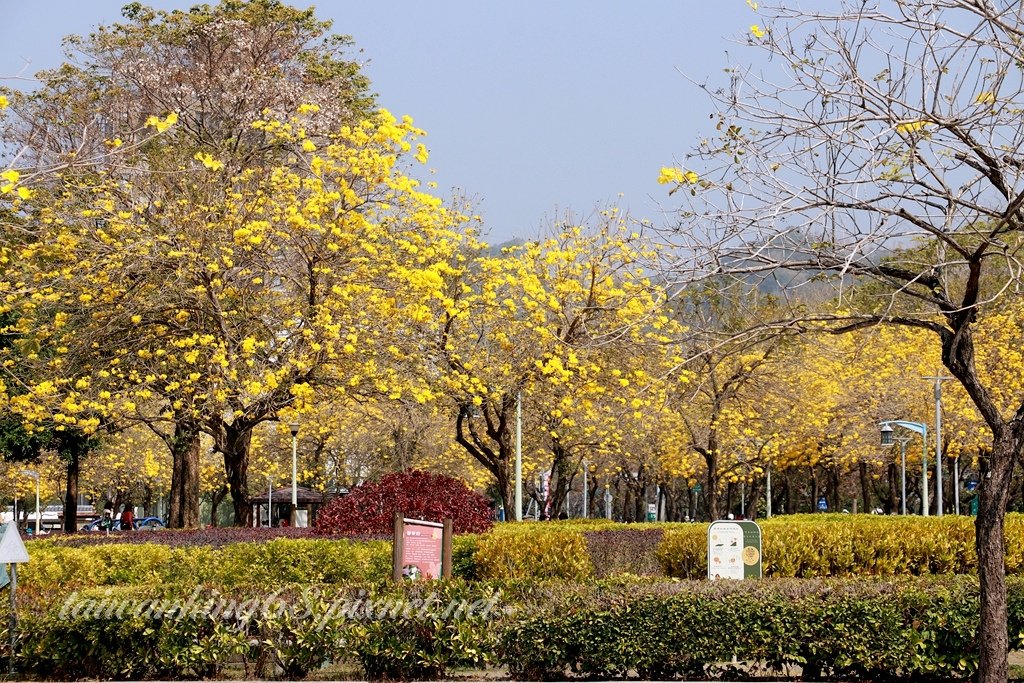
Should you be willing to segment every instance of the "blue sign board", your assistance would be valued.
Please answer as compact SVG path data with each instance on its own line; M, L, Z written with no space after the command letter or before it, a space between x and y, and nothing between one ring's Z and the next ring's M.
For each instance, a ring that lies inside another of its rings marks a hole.
M820 497L817 502L817 507L818 511L824 512L828 510L828 506L827 501L825 497Z

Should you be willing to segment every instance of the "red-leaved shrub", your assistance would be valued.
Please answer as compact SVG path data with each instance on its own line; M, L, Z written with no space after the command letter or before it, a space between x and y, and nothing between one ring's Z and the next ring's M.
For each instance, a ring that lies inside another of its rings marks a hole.
M314 532L321 534L366 535L390 533L393 529L394 513L399 512L407 517L436 521L452 518L454 533L478 533L487 531L492 526L492 512L486 499L468 488L462 480L442 475L415 470L387 474L378 481L365 483L352 490L350 494L333 500L321 509L314 522Z

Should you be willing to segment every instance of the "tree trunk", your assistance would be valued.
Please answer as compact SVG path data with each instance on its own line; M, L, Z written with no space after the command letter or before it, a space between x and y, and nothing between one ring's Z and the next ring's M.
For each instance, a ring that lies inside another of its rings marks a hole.
M182 491L181 483L182 471L182 462L180 458L176 456L173 446L173 442L169 443L172 460L171 481L170 485L168 513L166 521L168 528L182 528L182 507L181 503Z
M219 517L218 512L220 504L226 496L228 492L227 486L222 485L219 489L212 494L211 499L210 522L210 526L215 528L219 526Z
M1016 459L1018 440L1008 434L994 440L989 469L983 475L978 488L979 504L976 522L976 543L981 604L978 642L980 650L978 683L1004 683L1008 678L1008 612L1005 573L1005 512L1013 468Z
M514 474L510 465L514 460L514 450L511 431L515 414L516 398L515 393L506 393L495 407L486 401L481 408L483 412L482 416L471 417L471 409L461 409L456 420L456 441L494 477L497 493L509 519L515 519L514 480Z
M589 490L588 495L588 517L604 517L603 498L598 501L598 492L602 490L596 477L591 476L588 479Z
M200 527L200 434L197 430L182 453L181 482L180 511L181 528L191 529Z
M569 457L564 448L559 442L555 441L552 445L551 452L553 457L551 465L551 479L549 486L550 515L554 518L559 518L562 511L565 507L567 494L572 484L574 472L570 472Z
M788 467L783 474L783 510L785 514L793 514L795 509L792 492L792 475Z
M239 432L229 429L229 434L233 437L229 441L229 451L224 453L226 469L228 473L228 485L232 498L232 504L234 512L234 525L238 527L246 527L251 525L252 508L248 493L248 481L247 477L249 461L251 440L251 429L245 429Z
M80 459L77 453L67 454L67 472L64 505L64 512L63 529L65 533L73 533L77 531L78 490L80 467Z
M832 466L826 470L827 494L829 505L829 512L839 512L842 508L840 492L841 484L840 474L838 466Z
M817 473L815 467L811 465L810 469L811 499L811 503L810 512L814 513L817 511L817 507L819 495L819 487Z
M197 425L181 422L175 424L175 434L168 443L172 458L172 475L169 506L168 523L169 528L197 528L199 524L200 508L199 469L200 433Z
M635 496L634 503L634 514L633 521L638 522L643 522L646 518L645 511L646 513L646 486L638 486Z
M900 490L898 479L899 473L896 463L890 463L887 468L888 488L888 493L886 502L884 507L886 514L895 514L900 512L899 502Z
M230 424L222 420L217 420L211 424L216 449L222 454L224 461L226 481L232 500L234 515L233 525L240 527L251 526L252 505L248 492L248 471L253 423L241 422L237 420Z
M713 451L705 454L705 461L707 469L705 492L705 497L707 504L708 521L714 521L721 518L719 495L718 491L719 481L717 462L718 458Z
M862 511L869 514L872 509L871 502L871 495L868 472L868 466L866 462L862 461L858 463L862 502Z

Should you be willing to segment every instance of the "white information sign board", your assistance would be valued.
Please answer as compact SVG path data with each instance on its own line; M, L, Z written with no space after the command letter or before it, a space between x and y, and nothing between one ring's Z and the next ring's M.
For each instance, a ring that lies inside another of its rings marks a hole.
M715 521L708 528L708 578L712 580L725 579L733 579L738 580L761 577L762 572L761 559L761 536L760 529L756 523L748 521Z

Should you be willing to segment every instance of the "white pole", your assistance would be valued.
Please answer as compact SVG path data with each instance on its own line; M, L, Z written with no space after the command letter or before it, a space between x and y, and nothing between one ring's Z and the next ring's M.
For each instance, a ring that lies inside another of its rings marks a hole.
M956 515L960 515L960 498L959 489L960 483L959 460L959 455L954 460L954 511Z
M35 477L36 481L36 486L35 517L36 519L33 533L37 535L40 533L41 524L40 505L40 477L38 472Z
M588 509L588 464L586 458L583 461L583 518L589 518Z
M901 450L901 515L907 515L906 496L906 447L907 441L905 438L900 440Z
M296 528L298 521L297 498L297 435L299 427L298 423L291 423L290 426L292 437L292 489L291 512L291 526Z
M268 475L268 527L273 527L272 512L272 477Z
M943 487L942 433L941 410L941 378L936 377L934 390L935 400L935 416L936 478L937 492L936 496L937 508L937 516L942 517L944 512Z
M772 482L770 464L766 468L766 518L772 518Z
M944 508L942 440L941 391L941 385L943 381L952 377L938 375L925 377L924 379L934 380L935 418L936 480L937 490L936 494L937 510L937 515L941 517L944 513ZM958 478L955 486L959 486Z
M522 499L523 492L522 489L522 400L521 391L518 390L516 400L516 420L515 445L515 520L521 522L523 518Z
M927 430L926 426L922 425L922 496L921 500L922 508L922 516L929 516L928 503L929 496L928 491L927 447Z

